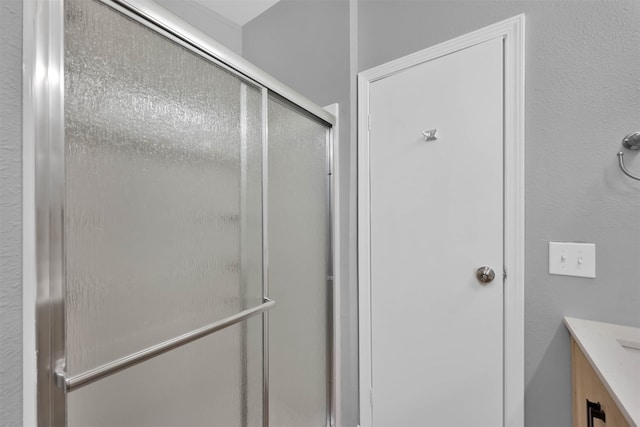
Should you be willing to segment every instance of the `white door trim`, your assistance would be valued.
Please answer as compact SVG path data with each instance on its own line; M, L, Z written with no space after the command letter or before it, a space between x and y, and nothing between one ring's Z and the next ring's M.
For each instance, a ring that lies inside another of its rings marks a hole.
M522 14L362 72L358 74L358 263L359 309L359 361L360 427L372 427L371 358L371 341L370 222L369 92L371 83L417 65L498 37L504 38L504 139L504 187L505 255L504 264L507 274L504 285L504 427L524 427L524 194L524 40L525 16Z

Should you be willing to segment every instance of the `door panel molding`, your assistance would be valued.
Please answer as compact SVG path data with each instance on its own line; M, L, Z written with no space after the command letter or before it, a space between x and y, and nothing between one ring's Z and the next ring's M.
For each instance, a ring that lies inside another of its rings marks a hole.
M369 133L370 128L369 95L371 83L397 73L414 66L496 38L504 39L504 248L505 252L504 265L507 274L504 283L504 427L522 427L524 423L524 192L524 46L525 16L522 14L362 72L358 74L358 251L359 327L359 365L360 427L372 426L372 409L371 310L371 279L370 156Z

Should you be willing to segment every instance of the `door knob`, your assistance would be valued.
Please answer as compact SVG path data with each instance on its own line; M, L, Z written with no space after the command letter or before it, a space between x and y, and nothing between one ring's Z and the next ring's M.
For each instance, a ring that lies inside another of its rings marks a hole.
M480 267L476 272L476 275L479 281L483 283L488 283L492 281L495 277L495 273L493 269L487 266L482 266L484 267Z

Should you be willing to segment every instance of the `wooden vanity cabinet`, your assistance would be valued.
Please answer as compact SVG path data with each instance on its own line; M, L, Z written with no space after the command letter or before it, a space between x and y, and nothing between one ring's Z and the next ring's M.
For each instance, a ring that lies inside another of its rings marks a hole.
M572 375L573 427L630 427L623 415L586 357L572 337L571 342L572 366ZM587 417L587 400L594 403L599 403L601 408L605 415L605 423L599 419L593 419L593 424L589 424Z

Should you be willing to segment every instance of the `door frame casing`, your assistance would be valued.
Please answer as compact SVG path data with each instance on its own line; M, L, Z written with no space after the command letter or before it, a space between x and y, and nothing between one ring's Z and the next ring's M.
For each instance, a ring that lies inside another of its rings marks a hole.
M371 83L415 66L496 38L504 39L504 256L505 277L503 298L504 316L503 420L505 427L524 427L524 182L524 101L525 15L521 14L508 19L359 73L358 78L358 295L359 319L359 379L360 427L372 427L373 415L371 324L371 292L370 143L369 139L370 123L369 93Z

